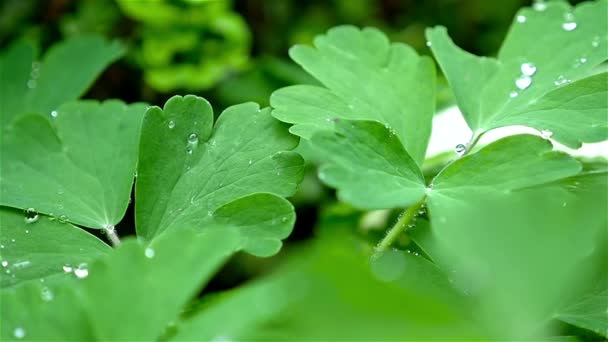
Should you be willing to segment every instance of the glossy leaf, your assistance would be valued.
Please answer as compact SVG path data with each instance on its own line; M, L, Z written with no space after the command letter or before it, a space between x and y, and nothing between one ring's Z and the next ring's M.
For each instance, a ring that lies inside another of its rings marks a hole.
M411 48L403 44L389 42L385 35L373 28L358 29L350 26L341 26L329 30L326 34L316 37L313 47L297 45L290 50L290 56L309 73L322 83L324 87L301 85L284 88L277 91L271 96L271 104L274 108L273 115L284 122L293 123L292 132L307 139L316 131L332 129L331 120L335 118L379 121L394 130L404 147L416 162L420 165L423 161L430 133L435 101L435 71L430 58L420 56Z
M142 104L126 105L120 101L112 100L101 103L86 101L68 103L57 109L53 115L43 116L34 114L21 116L5 128L0 149L3 160L11 161L2 163L1 195L0 204L23 209L32 208L39 212L91 228L101 228L118 223L127 208L137 161L137 145L142 117L146 106Z
M297 146L297 139L289 134L282 124L271 117L268 109L260 110L256 104L250 103L233 106L223 112L214 127L212 109L204 99L193 96L174 97L167 102L164 109L152 108L146 114L141 142L140 155L136 192L136 213L138 234L149 239L169 229L187 226L201 228L217 225L234 225L246 233L249 240L243 247L257 255L267 255L277 251L281 241L290 231L294 220L293 208L280 197L292 195L303 174L303 161L299 155L293 152L285 152ZM269 209L262 214L253 209L259 206ZM237 209L244 214L236 219L237 213ZM253 195L262 192L266 195Z
M590 330L604 337L608 337L608 289L604 289L590 294L559 310L555 317L563 321L576 326L579 327Z
M479 133L498 127L518 124L553 132L556 140L574 148L579 147L582 142L597 142L608 138L608 129L605 123L606 97L606 85L605 76L597 76L583 80L593 73L594 68L608 58L608 20L605 14L608 9L608 1L601 0L593 2L586 2L572 9L566 2L549 2L535 9L525 8L519 11L496 59L474 56L460 49L450 40L445 29L441 27L427 30L427 36L432 50L453 90L460 108L472 130Z

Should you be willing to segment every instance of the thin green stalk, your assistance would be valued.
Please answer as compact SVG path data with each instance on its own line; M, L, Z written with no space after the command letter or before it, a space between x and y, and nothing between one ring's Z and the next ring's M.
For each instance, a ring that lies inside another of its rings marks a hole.
M462 157L468 154L474 147L479 141L486 131L482 131L481 133L473 132L473 134L471 138L467 144L465 146L465 151L461 157Z
M426 198L427 197L423 197L420 201L413 205L407 208L392 228L388 232L386 236L381 240L375 248L375 253L381 253L387 250L394 242L399 236L399 235L405 231L412 220L417 216L418 212L424 205Z

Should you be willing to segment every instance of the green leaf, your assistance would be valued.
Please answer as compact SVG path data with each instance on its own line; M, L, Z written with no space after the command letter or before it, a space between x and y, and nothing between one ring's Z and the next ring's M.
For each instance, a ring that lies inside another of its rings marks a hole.
M588 295L571 304L566 307L559 310L555 315L555 317L563 321L581 328L587 329L595 332L605 337L608 337L608 289L604 289Z
M244 248L256 255L268 255L277 251L282 238L288 234L294 222L293 208L279 196L288 196L293 194L303 174L303 160L297 153L284 151L294 148L297 144L297 139L289 134L283 125L270 116L269 109L260 109L256 104L248 103L234 106L225 110L213 128L213 115L211 107L204 99L190 95L185 97L173 97L165 104L164 111L156 106L147 112L142 133L138 174L136 188L136 214L138 234L149 239L169 229L186 226L202 228L220 225L234 226L246 235L248 241L244 242ZM263 213L256 212L257 205L268 209ZM243 212L242 216L237 218L237 212Z
M365 121L336 120L334 131L322 131L315 134L311 140L314 146L329 163L323 166L320 172L320 178L326 183L338 189L338 195L341 199L358 207L370 209L400 207L412 204L420 200L424 196L425 190L424 178L416 163L408 154L396 135L378 122Z
M68 103L57 109L54 116L22 115L5 128L0 149L3 161L1 168L1 195L0 204L23 209L32 208L39 212L91 228L101 228L116 224L122 218L128 205L137 159L137 145L142 117L146 106L142 104L126 105L120 101L112 100L101 103L86 101Z
M8 50L0 56L0 90L3 95L3 105L0 111L0 117L4 125L8 123L18 114L26 112L34 112L47 115L64 103L76 99L81 96L103 70L111 63L123 55L124 47L116 41L110 42L98 36L84 35L66 40L51 47L40 63L35 60L35 54L33 48L25 42L17 42L10 46Z
M36 283L15 287L2 291L2 313L1 332L3 340L13 338L14 329L22 328L28 338L47 340L54 337L64 340L68 337L79 336L79 340L119 341L146 340L157 340L164 332L168 324L176 320L186 304L209 279L218 268L237 249L240 238L235 231L210 231L202 233L185 229L176 234L165 234L147 247L135 240L127 240L106 258L79 269L87 271L85 279L73 278L56 286L49 286L46 291L52 293L51 298L41 299L44 295ZM119 324L116 317L122 317L129 320L128 324ZM69 327L68 331L58 331L59 327Z
M435 73L432 61L427 57L420 57L411 47L397 43L390 43L384 34L374 28L365 28L361 30L351 26L341 26L329 30L326 35L317 36L314 42L315 47L295 46L290 51L290 56L309 73L322 83L325 87L300 85L284 88L274 92L271 98L271 104L274 108L273 115L282 121L295 124L290 131L307 139L316 131L332 129L331 119L337 118L379 121L393 129L405 148L416 162L421 165L424 158L431 130L431 124L435 103Z
M110 247L92 235L81 229L65 223L32 213L27 216L18 211L7 208L0 208L0 258L3 267L0 276L0 287L4 288L31 280L36 280L48 277L60 277L73 276L63 270L64 266L75 267L81 263L88 263L110 252Z
M565 153L552 150L552 144L548 141L534 135L516 135L501 139L486 146L476 153L464 157L452 163L436 176L432 184L433 188L432 195L445 190L452 191L459 188L474 187L485 187L500 191L508 191L549 182L576 174L582 169L580 163Z
M451 41L443 27L427 30L427 37L437 60L452 87L459 106L472 130L478 134L497 127L519 124L553 132L556 140L574 148L579 147L582 142L595 142L608 139L608 130L605 123L606 99L606 76L595 76L585 79L594 72L594 68L608 58L608 20L605 14L608 9L608 0L582 3L573 10L566 2L548 2L543 10L523 9L519 12L496 59L474 56L460 49Z
M447 265L452 273L456 285L472 296L479 298L480 305L479 310L505 339L529 338L540 331L542 326L562 304L563 299L575 294L589 282L599 260L592 252L598 244L598 235L608 220L605 209L608 204L606 191L606 173L581 175L549 184L508 192L499 192L480 187L455 189L446 196L430 196L428 206L431 219L433 244L426 243L426 247L435 247L438 253L426 249L442 265Z

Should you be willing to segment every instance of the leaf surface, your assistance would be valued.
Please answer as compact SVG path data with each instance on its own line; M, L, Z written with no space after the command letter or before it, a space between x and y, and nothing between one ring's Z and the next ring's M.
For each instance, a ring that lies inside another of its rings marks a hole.
M603 289L589 294L569 305L559 310L555 317L563 321L576 326L593 331L605 337L608 337L608 289Z
M373 28L358 29L350 26L341 26L329 30L326 34L316 37L313 47L299 45L290 49L290 56L310 74L322 83L324 87L305 85L297 85L277 90L271 97L271 104L274 109L273 115L282 121L295 124L291 130L295 134L309 139L315 131L332 129L331 120L335 118L366 120L374 120L389 126L398 136L404 147L420 166L423 161L431 130L431 124L435 103L435 73L433 64L429 58L419 56L411 47L397 43L390 43L384 34Z
M102 228L119 222L127 208L137 161L137 146L142 118L146 106L142 104L126 105L119 101L111 100L101 103L86 101L68 103L57 109L55 116L45 116L34 114L20 116L4 129L0 150L2 157L1 199L0 204L23 209L32 208L39 212L91 228Z
M298 139L289 134L283 125L270 116L269 109L260 109L256 104L248 103L234 106L225 110L214 125L211 106L204 99L193 96L171 98L165 105L164 109L152 108L146 114L140 147L140 156L136 192L136 214L138 234L149 239L169 229L187 226L201 228L223 225L237 228L247 236L242 246L256 255L268 255L277 251L281 240L290 232L294 221L293 207L281 197L292 195L303 174L303 160L297 153L285 151L295 148Z
M591 76L596 66L608 59L608 20L605 14L608 10L608 1L600 0L581 4L574 9L564 2L549 2L535 9L525 8L519 11L496 59L475 56L460 49L451 41L444 27L439 27L427 30L427 38L434 54L453 90L460 108L467 122L473 131L479 133L495 128L508 125L525 125L541 130L553 131L555 140L574 148L580 147L582 142L597 142L608 138L608 129L605 122L606 104L606 75Z

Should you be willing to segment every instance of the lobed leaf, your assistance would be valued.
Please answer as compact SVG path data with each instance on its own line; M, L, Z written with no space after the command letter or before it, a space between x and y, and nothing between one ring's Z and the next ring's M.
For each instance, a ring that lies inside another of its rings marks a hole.
M341 26L329 30L327 34L316 37L314 43L315 47L295 46L290 51L291 58L299 64L325 86L298 85L280 89L272 94L271 101L274 116L282 121L295 124L290 131L304 138L310 138L315 131L332 129L331 120L335 118L379 121L394 130L404 147L416 162L421 165L424 158L431 131L431 124L435 103L435 71L430 58L419 56L411 47L397 43L390 43L384 34L373 28L358 29L350 26Z
M234 106L225 110L214 126L211 106L204 99L190 95L185 97L173 97L165 105L164 109L152 108L146 114L140 146L140 156L136 192L136 214L138 234L149 239L173 228L188 227L206 228L222 225L237 228L247 237L242 247L257 255L267 255L277 252L281 241L290 231L294 221L293 207L281 197L293 194L303 174L303 160L297 153L284 151L294 148L298 139L290 135L280 123L270 116L269 109L260 109L256 104L248 103ZM258 212L259 208L267 208L264 213Z

